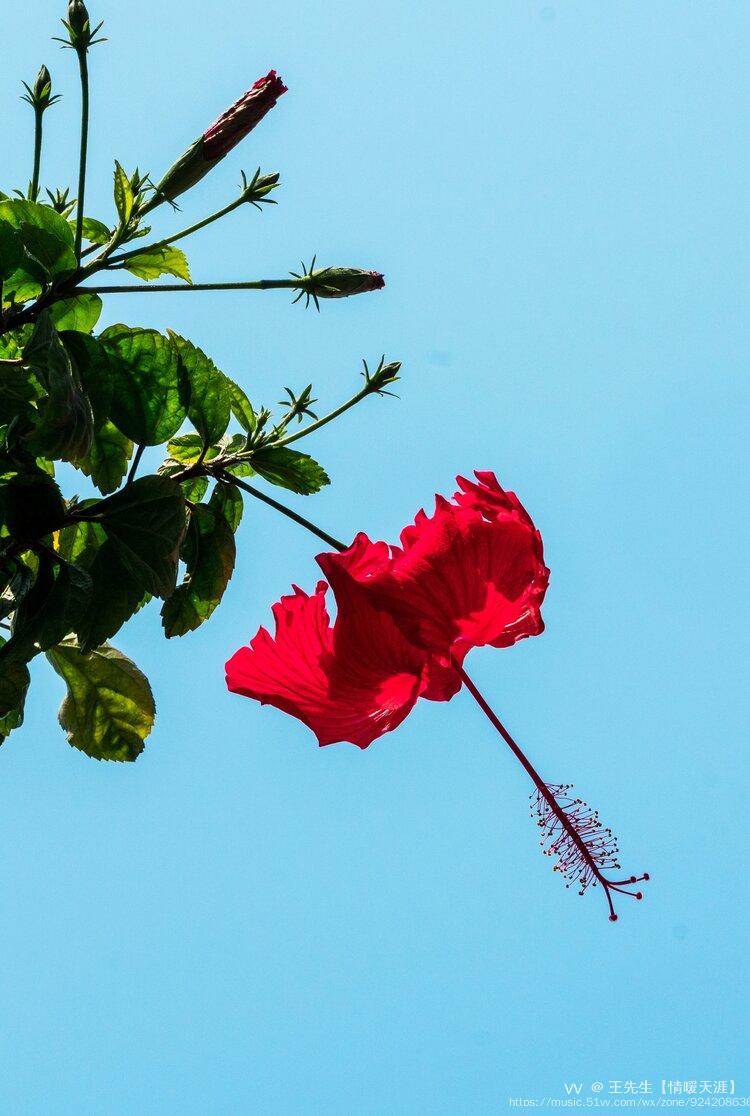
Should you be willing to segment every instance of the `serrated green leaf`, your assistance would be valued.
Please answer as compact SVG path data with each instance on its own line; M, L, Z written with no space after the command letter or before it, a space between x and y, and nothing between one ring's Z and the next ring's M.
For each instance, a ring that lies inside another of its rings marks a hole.
M73 235L66 221L50 207L30 201L6 199L0 202L0 222L16 230L15 244L21 246L21 258L17 260L15 269L10 275L6 275L3 287L3 296L6 301L11 294L18 303L39 296L43 285L53 277L75 269L76 263L73 247Z
M102 425L94 430L91 446L86 456L75 461L76 467L89 477L104 496L109 495L118 489L127 472L134 447L132 441L123 434L109 421L105 421Z
M74 235L66 220L49 206L29 201L13 200L2 200L0 204L0 221L5 221L15 228L20 230L23 226L30 226L45 230L68 247L72 249L74 245Z
M145 740L151 731L155 720L155 706L152 692L147 679L131 660L109 645L84 655L74 644L63 644L50 650L47 656L54 669L66 682L68 693L61 706L59 719L70 744L97 760L134 761L143 750Z
M257 419L251 403L243 389L235 382L228 377L225 377L229 394L231 411L236 419L247 433L251 433L255 430Z
M302 495L313 494L329 483L329 478L324 469L308 455L283 447L269 447L257 451L253 454L252 463L255 472L270 482Z
M177 353L169 340L154 330L132 328L117 324L104 331L99 338L109 354L112 384L111 419L122 432L136 444L157 445L167 441L177 432L187 414L187 392Z
M101 245L107 244L111 239L113 234L103 222L89 217L84 217L82 224L82 231L83 239L92 244ZM71 222L71 228L75 230L75 223Z
M72 298L60 300L52 305L50 309L51 319L58 331L68 330L86 334L90 333L96 325L101 315L102 309L102 301L96 293L87 293Z
M230 399L226 378L203 351L172 331L168 333L185 371L189 388L188 417L207 446L217 442L225 433L230 418Z
M97 521L103 527L126 567L144 591L166 598L175 587L179 550L185 529L185 508L183 494L179 484L166 476L148 476L138 479L110 497L97 503L95 511Z
M170 459L185 465L193 464L198 460L203 448L203 444L199 435L194 433L188 433L176 437L168 442L167 449Z
M73 271L76 266L76 259L72 248L47 229L33 224L23 224L20 229L20 237L27 256L22 265L22 270L29 272L34 279L44 282ZM30 261L39 267L29 267Z
M115 160L114 183L114 200L121 226L127 225L132 215L134 203L134 197L129 178L119 162Z
M242 493L236 485L217 481L210 499L209 506L224 516L233 532L237 531L241 521L244 509Z
M199 627L213 612L219 604L234 569L236 551L233 533L223 513L209 506L199 505L192 510L184 548L187 571L184 581L165 602L162 608L162 619L166 637L181 636Z
M188 283L192 282L187 258L184 252L178 248L168 245L159 247L145 248L136 255L131 256L124 264L124 269L142 279L149 281L168 274L184 280Z
M28 661L39 650L44 651L63 640L72 630L89 605L92 591L92 583L88 573L79 567L60 560L56 561L45 555L41 561L35 583L15 612L12 636L0 650L0 659L16 662ZM4 662L0 670L6 669Z
M208 486L208 478L204 476L187 479L180 482L186 501L193 503L200 503L207 492Z

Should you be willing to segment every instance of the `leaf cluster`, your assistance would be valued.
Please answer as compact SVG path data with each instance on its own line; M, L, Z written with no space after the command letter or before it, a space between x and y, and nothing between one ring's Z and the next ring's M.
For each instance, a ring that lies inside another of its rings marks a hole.
M330 482L326 472L312 457L288 446L392 381L379 372L348 402L321 420L313 410L312 383L298 392L288 388L278 416L251 401L244 387L220 370L202 348L174 332L121 324L99 329L103 299L83 284L99 271L127 271L147 283L167 274L191 285L187 255L173 243L246 202L258 209L278 183L278 174L243 176L240 197L213 216L170 238L149 243L144 217L159 201L147 175L115 162L112 219L107 222L80 212L68 189L47 192L49 203L40 202L37 189L17 198L0 191L0 742L22 724L33 660L45 655L68 689L58 717L71 745L96 759L132 761L140 754L155 717L154 699L147 678L110 641L142 607L159 607L165 638L188 635L207 621L222 602L237 562L236 538L251 477L300 495L312 495ZM70 0L67 43L80 52L94 44L97 33L81 0ZM44 67L37 80L39 100L52 104L50 76ZM62 484L79 474L78 493L64 493Z

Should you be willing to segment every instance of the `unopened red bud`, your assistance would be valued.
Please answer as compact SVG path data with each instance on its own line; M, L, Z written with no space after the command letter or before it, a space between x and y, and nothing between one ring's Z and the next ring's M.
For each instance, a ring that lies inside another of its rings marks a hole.
M276 103L278 98L288 90L274 69L261 78L231 107L222 114L184 153L166 173L156 187L156 194L142 212L146 212L166 199L172 201L196 184L222 159L251 132Z
M267 75L257 80L249 90L231 107L222 114L206 131L203 136L203 158L210 162L218 161L231 151L262 119L270 109L274 107L278 99L287 89L275 70L271 70Z

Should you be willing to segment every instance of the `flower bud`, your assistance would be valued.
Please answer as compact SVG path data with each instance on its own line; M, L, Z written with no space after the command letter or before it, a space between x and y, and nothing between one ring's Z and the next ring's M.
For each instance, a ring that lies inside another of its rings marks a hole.
M32 88L24 82L24 86L27 92L23 99L29 103L37 112L43 112L61 98L57 95L52 96L52 81L51 76L46 66L42 65Z
M257 80L251 88L232 106L221 115L184 153L166 173L156 187L156 194L142 212L148 212L165 199L172 201L197 183L222 159L253 130L287 89L275 70L271 70L267 75Z
M33 89L33 97L38 105L48 104L51 94L51 76L46 66L42 65L37 76Z
M385 282L382 273L354 268L342 268L330 267L310 272L301 278L300 286L306 292L319 298L341 298L384 288Z
M69 0L68 9L68 24L71 31L76 37L84 36L90 25L89 15L85 3L81 0Z
M243 171L243 200L249 203L257 206L259 202L268 200L267 195L277 187L279 182L279 174L276 172L269 174L261 175L259 169L248 184Z
M265 76L259 79L252 86L232 107L225 111L203 135L203 156L207 161L214 162L224 157L251 131L277 102L278 98L286 92L287 88L274 69Z

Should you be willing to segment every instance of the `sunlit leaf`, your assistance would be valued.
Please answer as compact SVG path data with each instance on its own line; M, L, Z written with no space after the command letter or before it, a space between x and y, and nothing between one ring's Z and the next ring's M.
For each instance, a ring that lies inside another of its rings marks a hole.
M106 645L85 655L77 646L67 643L51 648L47 656L55 670L66 682L68 692L60 708L59 719L70 744L93 758L101 760L134 761L143 750L145 740L153 728L155 717L155 706L152 691L147 679L131 660L113 647Z
M147 248L128 259L123 268L140 278L148 281L158 278L163 275L172 275L189 283L191 282L188 260L184 252L178 248L168 245L159 247Z

